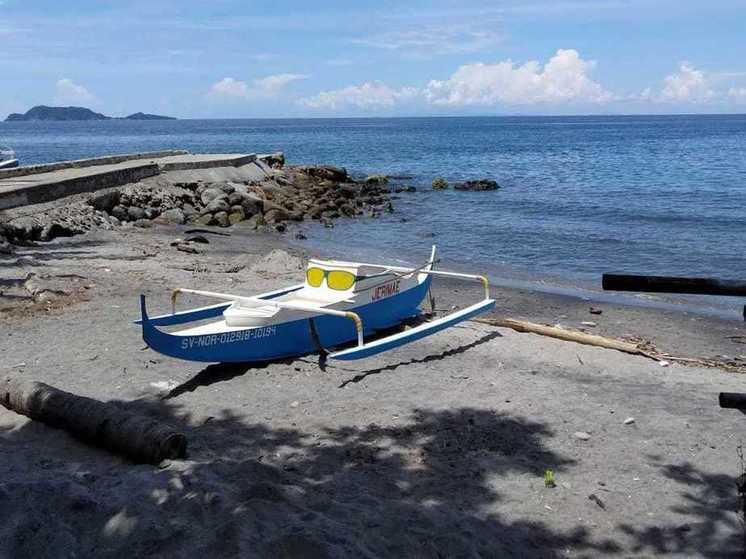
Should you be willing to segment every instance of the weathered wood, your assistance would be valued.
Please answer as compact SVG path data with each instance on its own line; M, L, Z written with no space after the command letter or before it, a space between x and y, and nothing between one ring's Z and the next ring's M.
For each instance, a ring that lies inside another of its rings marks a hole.
M649 356L646 352L639 348L636 344L607 337L568 330L562 328L543 325L529 322L506 318L502 319L477 318L473 321L489 324L494 326L510 328L519 332L528 333L533 333L567 341L604 348L616 350L631 354Z
M721 392L719 395L719 404L721 408L740 409L738 410L746 411L746 393L739 393Z
M724 280L713 278L697 278L635 275L603 274L602 279L603 290L666 293L695 294L729 296L746 297L746 281Z
M164 459L186 457L186 437L172 428L154 419L134 413L115 403L107 403L63 391L43 383L26 379L16 374L6 374L0 378L0 404L11 410L54 427L64 429L83 441L123 455L137 462L157 463Z

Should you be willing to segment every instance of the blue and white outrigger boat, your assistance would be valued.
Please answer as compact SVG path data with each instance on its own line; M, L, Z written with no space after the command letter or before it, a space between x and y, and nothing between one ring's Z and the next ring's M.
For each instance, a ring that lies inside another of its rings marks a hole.
M354 346L329 353L328 358L350 360L368 357L426 337L491 309L496 303L490 297L487 279L482 276L435 270L436 250L434 246L430 259L420 268L323 260L309 260L304 283L254 296L244 296L181 288L172 291L172 314L148 317L144 298L141 294L141 321L143 338L149 347L162 354L185 360L207 362L262 362L319 352L357 341ZM378 331L392 328L420 314L419 306L427 295L434 275L480 281L486 293L482 301L445 316L401 332L367 342L364 338ZM223 300L223 303L180 312L175 311L176 300L179 294L190 294ZM200 324L169 332L161 328L194 323Z

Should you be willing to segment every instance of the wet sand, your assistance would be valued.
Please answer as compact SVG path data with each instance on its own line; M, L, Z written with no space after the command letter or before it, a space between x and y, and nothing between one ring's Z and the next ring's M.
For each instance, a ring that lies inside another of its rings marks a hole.
M24 249L0 261L3 281L37 273L41 282L69 293L32 304L13 286L0 299L0 346L3 367L82 395L121 402L181 427L189 438L189 457L155 466L135 465L0 407L0 557L191 557L197 555L224 557L712 557L739 556L742 535L735 482L741 471L737 451L746 421L739 412L717 408L718 391L743 391L744 377L716 369L660 365L652 360L469 322L392 352L363 361L323 365L315 355L254 368L180 362L146 350L133 320L138 316L138 293L147 294L151 312L168 311L168 289L180 286L255 293L302 279L302 255L279 238L231 228L229 237L211 235L199 255L186 254L169 245L184 227L101 231ZM592 303L604 313L591 316L588 301L500 288L494 290L500 315L579 327L583 321L595 321L594 333L648 338L663 351L701 357L746 353L746 347L727 337L746 334L742 323L651 309ZM438 308L446 309L479 298L479 289L442 282L435 290ZM557 487L544 487L544 471L552 468Z

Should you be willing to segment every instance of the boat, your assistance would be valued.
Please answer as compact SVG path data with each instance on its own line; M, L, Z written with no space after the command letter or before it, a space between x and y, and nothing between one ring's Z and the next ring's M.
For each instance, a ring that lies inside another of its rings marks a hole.
M17 167L19 163L14 151L10 147L0 146L0 170L5 169Z
M303 283L253 296L237 295L185 288L174 289L171 296L172 313L149 318L144 294L140 296L141 318L135 322L142 326L142 337L150 348L162 354L184 360L202 362L264 362L321 352L331 359L352 360L369 357L421 339L492 309L496 302L490 298L488 279L483 276L436 270L436 247L432 246L430 258L421 266L413 268L390 265L310 259ZM392 329L423 313L419 307L428 295L433 277L445 277L482 282L484 289L484 300L447 315L389 335L376 337L375 333ZM182 293L221 300L218 304L176 312L176 301Z

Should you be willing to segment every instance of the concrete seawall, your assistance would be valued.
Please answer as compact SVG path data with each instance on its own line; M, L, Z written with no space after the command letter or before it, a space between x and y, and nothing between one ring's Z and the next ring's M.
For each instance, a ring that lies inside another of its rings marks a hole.
M60 170L78 168L84 168L105 165L112 165L135 160L152 159L156 159L173 156L187 155L189 152L182 150L162 150L164 151L147 152L132 154L126 154L106 156L76 160L56 162L52 163L19 167L11 169L0 170L0 179L11 178L51 172Z
M265 174L255 154L219 154L193 155L183 151L171 151L146 154L123 155L14 169L12 173L0 172L0 210L6 210L23 206L48 202L68 196L132 183L164 173L187 173L201 169L214 170L225 169L246 170L238 174L252 178Z

